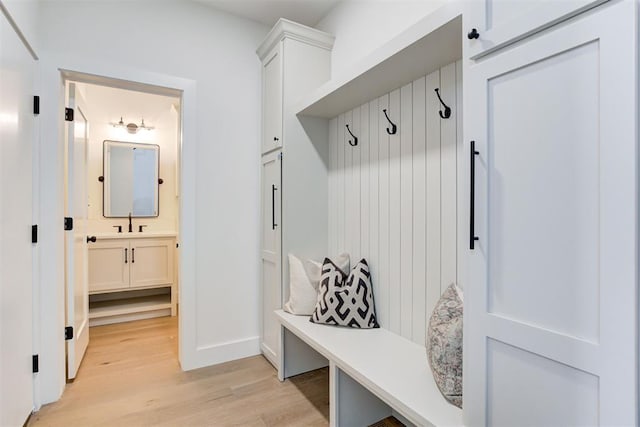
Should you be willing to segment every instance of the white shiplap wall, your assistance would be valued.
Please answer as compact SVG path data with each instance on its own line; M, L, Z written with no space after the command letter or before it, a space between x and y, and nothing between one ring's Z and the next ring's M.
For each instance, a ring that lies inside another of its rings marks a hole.
M329 217L329 248L332 255L345 251L351 254L352 264L365 257L371 268L377 312L381 326L421 344L425 341L426 323L441 292L457 278L457 238L456 221L457 207L456 184L457 152L461 136L461 62L456 62L330 120ZM438 113L441 107L434 88L440 88L440 94L453 111L450 119L441 119ZM386 108L390 118L399 127L396 135L389 135L385 129L390 126L382 110ZM347 123L358 138L358 145L354 148L347 142L352 138L345 127Z

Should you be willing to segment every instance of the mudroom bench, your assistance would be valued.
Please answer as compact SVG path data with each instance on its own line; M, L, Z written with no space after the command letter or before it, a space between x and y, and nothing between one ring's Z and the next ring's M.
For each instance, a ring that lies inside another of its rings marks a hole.
M420 426L463 426L462 410L448 403L439 392L428 365L425 348L385 329L374 329L364 330L320 325L309 322L309 316L295 316L278 309L275 314L280 324L280 360L278 374L280 380L326 366L330 368L330 426L366 426L392 415L406 424Z

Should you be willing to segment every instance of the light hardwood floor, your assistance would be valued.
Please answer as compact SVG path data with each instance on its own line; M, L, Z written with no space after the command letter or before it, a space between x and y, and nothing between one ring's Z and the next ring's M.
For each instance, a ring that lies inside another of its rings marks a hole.
M67 386L64 395L58 402L45 406L30 419L29 426L210 426L300 426L305 425L328 426L328 371L324 369L299 376L280 384L275 370L264 358L258 356L182 373L177 360L177 318L160 318L91 328L89 347L76 380Z

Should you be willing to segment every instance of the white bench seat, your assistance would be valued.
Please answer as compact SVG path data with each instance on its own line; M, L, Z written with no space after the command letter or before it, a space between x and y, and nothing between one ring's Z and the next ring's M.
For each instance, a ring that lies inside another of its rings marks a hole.
M314 324L309 321L309 316L297 316L278 310L275 315L283 327L316 351L342 371L408 420L416 425L453 426L463 425L462 411L445 400L437 388L427 361L425 348L385 329L375 329L363 330ZM281 379L287 376L285 372L288 355L283 331L280 370Z

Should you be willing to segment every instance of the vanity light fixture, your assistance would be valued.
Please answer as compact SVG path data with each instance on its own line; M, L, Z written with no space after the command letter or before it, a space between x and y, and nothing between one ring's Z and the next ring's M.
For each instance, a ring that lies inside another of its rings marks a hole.
M137 134L141 130L145 130L149 131L155 128L154 127L145 125L144 118L141 119L141 124L139 125L132 123L125 124L122 117L121 117L119 122L115 123L111 123L112 126L116 128L121 128L126 129L128 133L133 134Z

